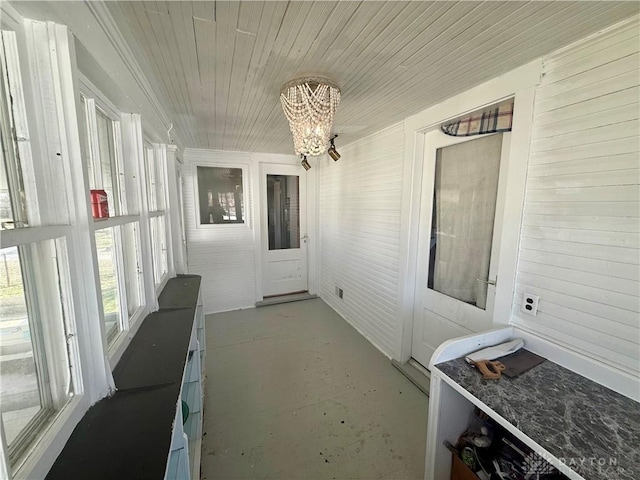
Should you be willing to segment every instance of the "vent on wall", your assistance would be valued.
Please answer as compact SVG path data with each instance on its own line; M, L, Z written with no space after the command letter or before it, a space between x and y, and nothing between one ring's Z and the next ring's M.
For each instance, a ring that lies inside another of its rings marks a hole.
M343 297L343 290L337 286L335 288L335 293L338 298L342 299Z

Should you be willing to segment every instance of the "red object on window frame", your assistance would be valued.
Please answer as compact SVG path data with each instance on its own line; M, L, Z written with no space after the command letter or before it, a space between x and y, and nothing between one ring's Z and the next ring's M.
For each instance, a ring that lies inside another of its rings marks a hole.
M91 194L92 214L94 219L98 219L109 218L108 200L106 191L102 190L90 190Z

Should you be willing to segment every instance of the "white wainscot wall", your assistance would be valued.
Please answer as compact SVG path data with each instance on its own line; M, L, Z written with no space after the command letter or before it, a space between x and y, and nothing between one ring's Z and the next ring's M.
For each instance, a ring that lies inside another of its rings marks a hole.
M640 315L639 300L639 182L639 58L638 17L623 26L611 29L555 53L544 59L544 75L536 96L516 288L511 323L578 351L636 377L639 372ZM521 297L526 292L540 297L538 314L534 317L521 312Z
M201 290L206 314L244 308L253 307L258 299L257 284L256 248L260 238L259 221L258 174L260 163L297 164L298 160L295 156L243 152L219 151L200 149L186 149L184 153L183 179L184 183L183 188L188 264L188 273L202 275L202 283ZM245 225L229 225L199 226L196 207L197 181L195 174L197 165L210 166L223 165L246 169L244 199Z
M392 357L401 332L398 310L398 298L400 228L404 152L404 130L401 122L351 145L338 148L342 156L337 163L325 156L320 163L319 195L320 199L319 225L320 229L320 297L335 310L387 356ZM336 295L336 287L343 289L343 299Z

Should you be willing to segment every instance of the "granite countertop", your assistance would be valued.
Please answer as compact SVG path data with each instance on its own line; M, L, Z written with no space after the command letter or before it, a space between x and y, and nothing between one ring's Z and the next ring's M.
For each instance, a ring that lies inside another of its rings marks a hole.
M587 480L621 480L640 479L640 404L605 387L548 360L516 378L511 379L503 376L498 380L483 380L478 371L461 358L438 364L436 368L465 389Z

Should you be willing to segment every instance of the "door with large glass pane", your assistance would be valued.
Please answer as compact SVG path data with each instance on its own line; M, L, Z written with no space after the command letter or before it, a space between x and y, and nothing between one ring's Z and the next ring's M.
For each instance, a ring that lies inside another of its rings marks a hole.
M493 307L496 286L501 222L504 200L504 182L510 133L468 137L450 137L437 130L425 135L425 158L423 176L418 261L414 310L412 357L425 366L439 345L449 339L489 329L493 321Z
M307 256L305 171L299 166L275 165L262 165L261 170L261 186L262 212L261 216L262 246L262 295L266 297L307 291Z

